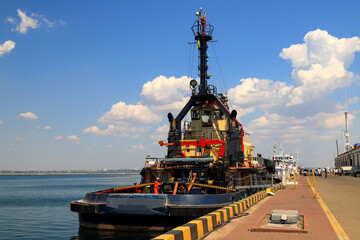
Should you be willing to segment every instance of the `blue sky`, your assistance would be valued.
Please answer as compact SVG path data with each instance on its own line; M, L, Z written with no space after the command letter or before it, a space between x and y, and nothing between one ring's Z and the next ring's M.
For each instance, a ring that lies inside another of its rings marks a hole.
M359 1L258 1L186 1L175 3L162 1L0 1L0 170L41 170L142 168L146 154L162 157L166 151L155 143L160 140L166 140L166 115L170 110L175 116L186 102L189 93L188 82L190 78L197 78L196 58L192 62L193 36L190 28L195 20L195 13L202 6L208 13L207 19L215 28L213 37L217 42L209 44L209 72L214 76L210 82L223 92L228 92L231 106L239 112L240 120L251 135L256 151L270 157L274 143L281 143L287 153L294 153L299 149L302 165L312 167L331 166L336 153L335 139L343 146L345 90L348 94L351 144L360 142L359 116L360 110L359 96L360 54Z

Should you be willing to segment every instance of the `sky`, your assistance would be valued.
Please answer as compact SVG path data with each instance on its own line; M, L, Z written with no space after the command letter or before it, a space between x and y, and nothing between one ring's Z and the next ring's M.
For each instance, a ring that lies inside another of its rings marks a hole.
M272 158L274 144L282 145L285 152L296 155L297 148L301 165L305 167L333 167L337 140L340 151L344 151L345 109L345 93L348 97L349 127L351 145L360 141L360 52L360 1L288 1L179 1L175 3L170 1L24 1L0 0L0 170L86 170L130 168L142 168L147 154L156 157L164 157L167 149L159 146L158 141L167 139L168 124L166 114L171 111L175 117L190 97L189 80L198 78L196 45L190 44L194 39L191 27L200 8L208 12L207 21L214 26L213 42L209 44L209 72L212 76L208 83L217 86L219 92L228 93L231 109L236 109L240 120L251 137L256 152Z

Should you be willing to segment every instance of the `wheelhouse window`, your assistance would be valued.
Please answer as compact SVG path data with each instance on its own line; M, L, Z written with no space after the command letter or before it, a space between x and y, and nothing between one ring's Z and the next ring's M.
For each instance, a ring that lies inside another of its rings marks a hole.
M191 111L191 119L194 120L199 120L200 118L200 111L198 110L195 110Z
M202 123L203 127L210 127L212 125L211 118L211 111L202 111L202 117L201 115Z
M214 120L223 120L224 118L224 113L223 112L219 110L215 110L214 113Z

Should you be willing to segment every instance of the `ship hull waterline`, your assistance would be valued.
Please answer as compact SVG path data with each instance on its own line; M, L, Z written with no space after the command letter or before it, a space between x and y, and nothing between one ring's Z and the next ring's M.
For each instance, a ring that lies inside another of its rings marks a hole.
M78 213L80 227L105 230L147 231L165 231L181 225L187 222L235 202L240 200L248 196L247 190L242 190L232 193L208 195L184 195L156 194L109 194L87 193L84 199L71 202L71 210Z

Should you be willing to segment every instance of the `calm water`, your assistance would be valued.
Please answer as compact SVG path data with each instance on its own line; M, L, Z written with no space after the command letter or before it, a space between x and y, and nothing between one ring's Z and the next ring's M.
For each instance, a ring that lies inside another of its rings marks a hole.
M69 239L73 240L80 239L148 239L154 236L140 234L117 232L94 231L87 229L79 229L77 214L70 211L70 201L83 198L86 192L102 190L122 186L130 185L134 183L139 183L140 175L71 175L49 176L0 176L0 239Z

